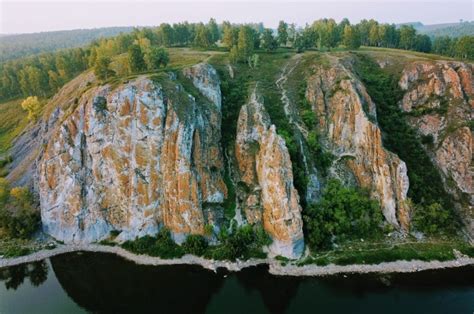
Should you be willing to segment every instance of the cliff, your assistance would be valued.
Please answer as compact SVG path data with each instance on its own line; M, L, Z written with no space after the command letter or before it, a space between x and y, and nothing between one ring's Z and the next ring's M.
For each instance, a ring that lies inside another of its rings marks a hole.
M108 85L90 89L81 96L76 107L69 115L65 115L55 126L39 164L39 190L44 230L58 239L67 242L90 242L106 238L113 229L119 231L118 240L125 240L157 232L158 228L163 225L170 229L178 242L182 242L184 234L203 234L205 224L219 225L219 214L218 205L225 199L226 189L221 176L222 158L219 146L220 134L220 96L219 81L214 70L206 65L198 65L186 70L184 74L192 79L197 89L205 91L206 100L198 100L184 91L183 87L172 78L161 77L158 83L146 77L140 77L115 89Z
M474 236L474 166L473 159L474 139L472 127L472 121L474 117L474 91L473 66L466 63L441 61L434 62L426 61L418 61L405 66L399 84L404 93L400 106L408 116L408 121L418 132L423 139L424 146L443 176L446 189L454 198L457 203L458 210L466 221L468 232Z
M410 231L411 213L407 196L410 185L406 163L383 145L383 133L378 121L377 107L352 67L353 54L311 53L280 59L273 70L267 63L256 69L233 67L223 62L213 66L203 63L171 72L159 71L152 75L141 75L100 84L90 72L84 73L64 86L47 104L43 117L17 139L11 151L13 158L8 179L15 185L29 184L39 195L43 230L60 241L82 244L100 241L114 235L117 242L155 234L163 227L169 229L175 242L181 244L189 234L203 235L214 244L220 231L245 224L262 227L272 240L268 250L271 255L298 259L304 252L303 216L305 209L317 203L327 181L336 177L345 185L363 188L378 202L386 222L404 234ZM473 234L474 177L473 158L474 138L472 128L474 101L473 66L457 62L418 60L404 60L399 85L404 95L399 104L411 126L418 130L423 146L443 176L445 188L454 197L459 211L467 223L468 231ZM227 93L232 84L241 87L239 100ZM331 155L327 169L321 169L318 160ZM222 118L231 117L235 128L222 124ZM225 80L221 71L232 71ZM301 102L309 107L303 113ZM237 85L237 80L245 80L245 84Z
M407 193L409 186L406 164L398 156L383 147L380 128L378 127L375 106L361 82L337 58L330 58L330 65L313 64L312 69L313 73L307 81L306 97L310 103L313 111L318 119L317 124L318 133L321 134L321 143L325 149L331 152L334 157L330 171L332 177L336 177L349 184L354 184L368 189L373 197L379 200L386 220L395 227L407 230L410 222L409 209L406 204Z
M273 240L271 251L280 255L295 258L300 257L304 249L304 244L302 226L301 208L298 193L293 184L293 177L291 160L284 139L277 134L275 126L271 124L270 118L255 87L247 104L242 107L239 114L235 150L240 176L240 180L246 187L247 192L244 196L243 204L246 219L250 224L262 223L264 228Z

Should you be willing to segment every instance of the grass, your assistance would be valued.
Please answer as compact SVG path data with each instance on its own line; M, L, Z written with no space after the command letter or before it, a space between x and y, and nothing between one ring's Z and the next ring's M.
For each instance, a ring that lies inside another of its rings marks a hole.
M382 56L387 56L387 54L393 57L399 57L420 58L432 60L457 60L454 58L435 54L419 52L392 48L372 47L363 46L357 51L364 52L371 52L375 54L378 54ZM464 62L466 60L459 60Z
M394 244L386 243L365 243L357 242L347 243L337 249L311 255L297 263L298 266L314 264L321 266L331 264L342 265L365 264L377 264L385 262L391 262L403 260L408 261L414 260L429 261L437 260L438 261L446 261L455 259L454 249L470 257L474 257L474 247L465 242L459 241L440 241L435 240L428 242L402 242Z
M21 107L21 99L16 99L18 100L14 100L0 104L0 156L6 153L11 146L14 139L24 130L28 123L27 114Z
M3 256L5 258L12 258L27 255L43 248L28 240L16 239L0 239L0 256Z

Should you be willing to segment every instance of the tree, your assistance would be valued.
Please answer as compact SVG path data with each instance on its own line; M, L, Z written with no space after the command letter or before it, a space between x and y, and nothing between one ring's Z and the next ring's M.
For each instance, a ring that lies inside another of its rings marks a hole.
M96 60L96 62L94 66L94 73L98 79L102 81L106 80L116 74L114 71L110 69L110 65L111 61L109 57L103 56L99 56Z
M379 37L379 28L378 23L373 23L369 31L369 43L371 46L375 46L378 47L380 42Z
M10 193L10 189L8 180L5 178L0 177L0 207L7 201Z
M8 182L5 178L0 178L0 227L5 231L8 236L15 238L27 238L36 230L40 222L39 211L35 208L32 195L27 187L15 187L10 190Z
M211 43L213 44L217 42L220 38L220 35L219 31L218 26L215 19L213 18L211 18L207 26L208 29L210 34Z
M455 55L461 58L466 59L474 59L474 36L463 36L458 39L456 44L455 45Z
M28 119L31 120L36 120L41 110L42 106L37 96L31 96L27 98L21 103L21 107L25 110L28 111Z
M309 244L312 249L326 249L331 247L333 243L338 241L356 238L373 236L380 232L380 227L383 221L380 207L376 201L371 200L367 192L357 190L353 188L345 187L337 180L330 180L325 187L321 200L316 204L308 208L304 218L307 230Z
M427 206L423 206L419 205L415 206L415 211L413 217L413 224L416 229L423 232L430 234L437 234L445 230L452 220L451 220L449 211L444 209L439 203L435 202Z
M50 70L48 72L48 82L50 90L54 92L58 90L63 84L61 79L60 79L58 74L54 71Z
M288 42L291 44L289 45L293 45L297 35L296 24L292 23L288 25Z
M414 50L427 53L431 52L432 46L430 37L427 35L422 35L418 34L415 39Z
M128 58L129 57L125 54L118 56L114 58L114 69L116 73L115 74L121 77L129 75L131 71L130 70L130 66Z
M205 252L208 246L208 244L205 238L201 235L189 235L186 239L182 246L183 246L184 249L186 253L192 254L196 256L202 256Z
M197 26L194 41L195 46L202 48L208 48L211 46L212 42L211 34L208 28L201 23Z
M443 36L441 37L435 37L435 38L432 45L433 47L433 52L438 54L452 56L453 54L453 40L448 36Z
M223 23L223 37L222 42L223 40L224 45L230 49L235 45L237 44L238 33L238 29L234 27L228 22L227 21Z
M336 47L339 41L338 34L337 26L336 22L332 19L324 19L313 22L313 30L317 33L318 43L318 48L326 47L329 48Z
M287 42L288 38L288 24L283 21L280 21L278 27L278 33L277 38L278 42L281 46L285 46Z
M148 69L151 70L157 69L161 67L161 66L166 67L169 61L169 55L167 51L163 48L159 47L151 47L149 51L145 56L145 58L147 62Z
M337 26L338 37L342 40L345 27L348 25L350 26L351 25L349 20L346 18L345 18L341 20L341 21Z
M253 54L254 46L254 42L253 33L249 26L244 25L240 27L238 37L236 55L236 60L242 62L246 62L247 58L248 58Z
M164 46L169 47L171 46L174 41L175 37L175 30L169 24L165 23L161 24L158 30L158 43Z
M343 43L347 48L352 49L358 49L360 46L360 37L357 29L349 25L344 26L343 39Z
M400 38L399 47L406 50L409 50L413 49L415 43L416 35L416 30L410 25L402 25L400 29Z
M276 40L273 35L273 31L272 30L267 28L263 32L262 38L262 42L261 47L267 51L273 51L277 49L278 44Z
M134 44L129 47L128 52L128 58L131 72L141 72L145 70L146 70L146 64L144 60L144 55L139 45L135 44Z

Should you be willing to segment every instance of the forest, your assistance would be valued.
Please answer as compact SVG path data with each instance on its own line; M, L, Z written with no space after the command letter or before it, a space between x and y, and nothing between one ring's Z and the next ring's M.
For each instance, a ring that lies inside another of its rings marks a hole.
M474 59L474 36L462 36L457 38L445 37L437 37L432 40L428 35L419 34L412 25L383 24L373 20L363 20L357 24L351 24L347 18L338 23L333 19L321 19L302 27L280 21L277 30L266 28L262 23L239 25L226 22L218 24L212 19L207 23L191 23L185 22L171 25L165 23L153 28L137 28L129 33L122 33L115 37L96 40L88 46L81 48L74 48L8 61L0 64L0 101L29 96L49 97L68 81L83 71L92 67L99 79L107 79L115 75L119 76L151 70L167 65L168 57L164 47L192 47L198 49L225 49L229 51L234 62L254 63L258 62L258 56L253 53L260 50L270 52L280 48L293 49L299 52L316 49L322 51L341 49L357 49L361 46L395 48L430 53L434 53L461 59ZM113 62L115 70L110 69Z

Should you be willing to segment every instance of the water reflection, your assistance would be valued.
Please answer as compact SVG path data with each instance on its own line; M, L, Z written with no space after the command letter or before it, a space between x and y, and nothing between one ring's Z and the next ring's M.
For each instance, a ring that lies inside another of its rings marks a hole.
M0 281L5 282L0 287L0 313L74 313L84 311L96 313L295 313L327 312L336 313L380 313L381 309L385 313L418 313L422 312L437 313L471 313L474 309L474 266L442 271L428 271L412 274L384 275L342 275L323 278L306 278L275 276L269 274L266 267L252 267L237 273L229 273L221 269L216 273L194 266L140 266L110 254L74 253L55 257L46 262L41 262L0 269Z
M36 262L27 264L23 264L7 268L0 269L0 281L4 281L5 286L7 290L15 290L24 283L25 278L28 278L31 284L36 287L41 285L44 281L45 282L48 276L48 267L45 261Z
M163 266L159 267L147 266L138 266L113 255L101 254L99 259L96 254L83 253L83 254L69 254L51 258L52 267L57 278L64 290L77 304L91 312L110 313L131 313L154 312L159 311L163 313L204 313L211 297L219 290L223 283L223 277L214 274L199 267L183 266Z
M258 291L266 307L270 313L286 313L288 307L291 301L295 296L302 281L301 278L291 277L281 277L272 275L265 269L263 269L256 274L255 270L250 269L236 274L238 280L244 288L248 291L254 290Z

